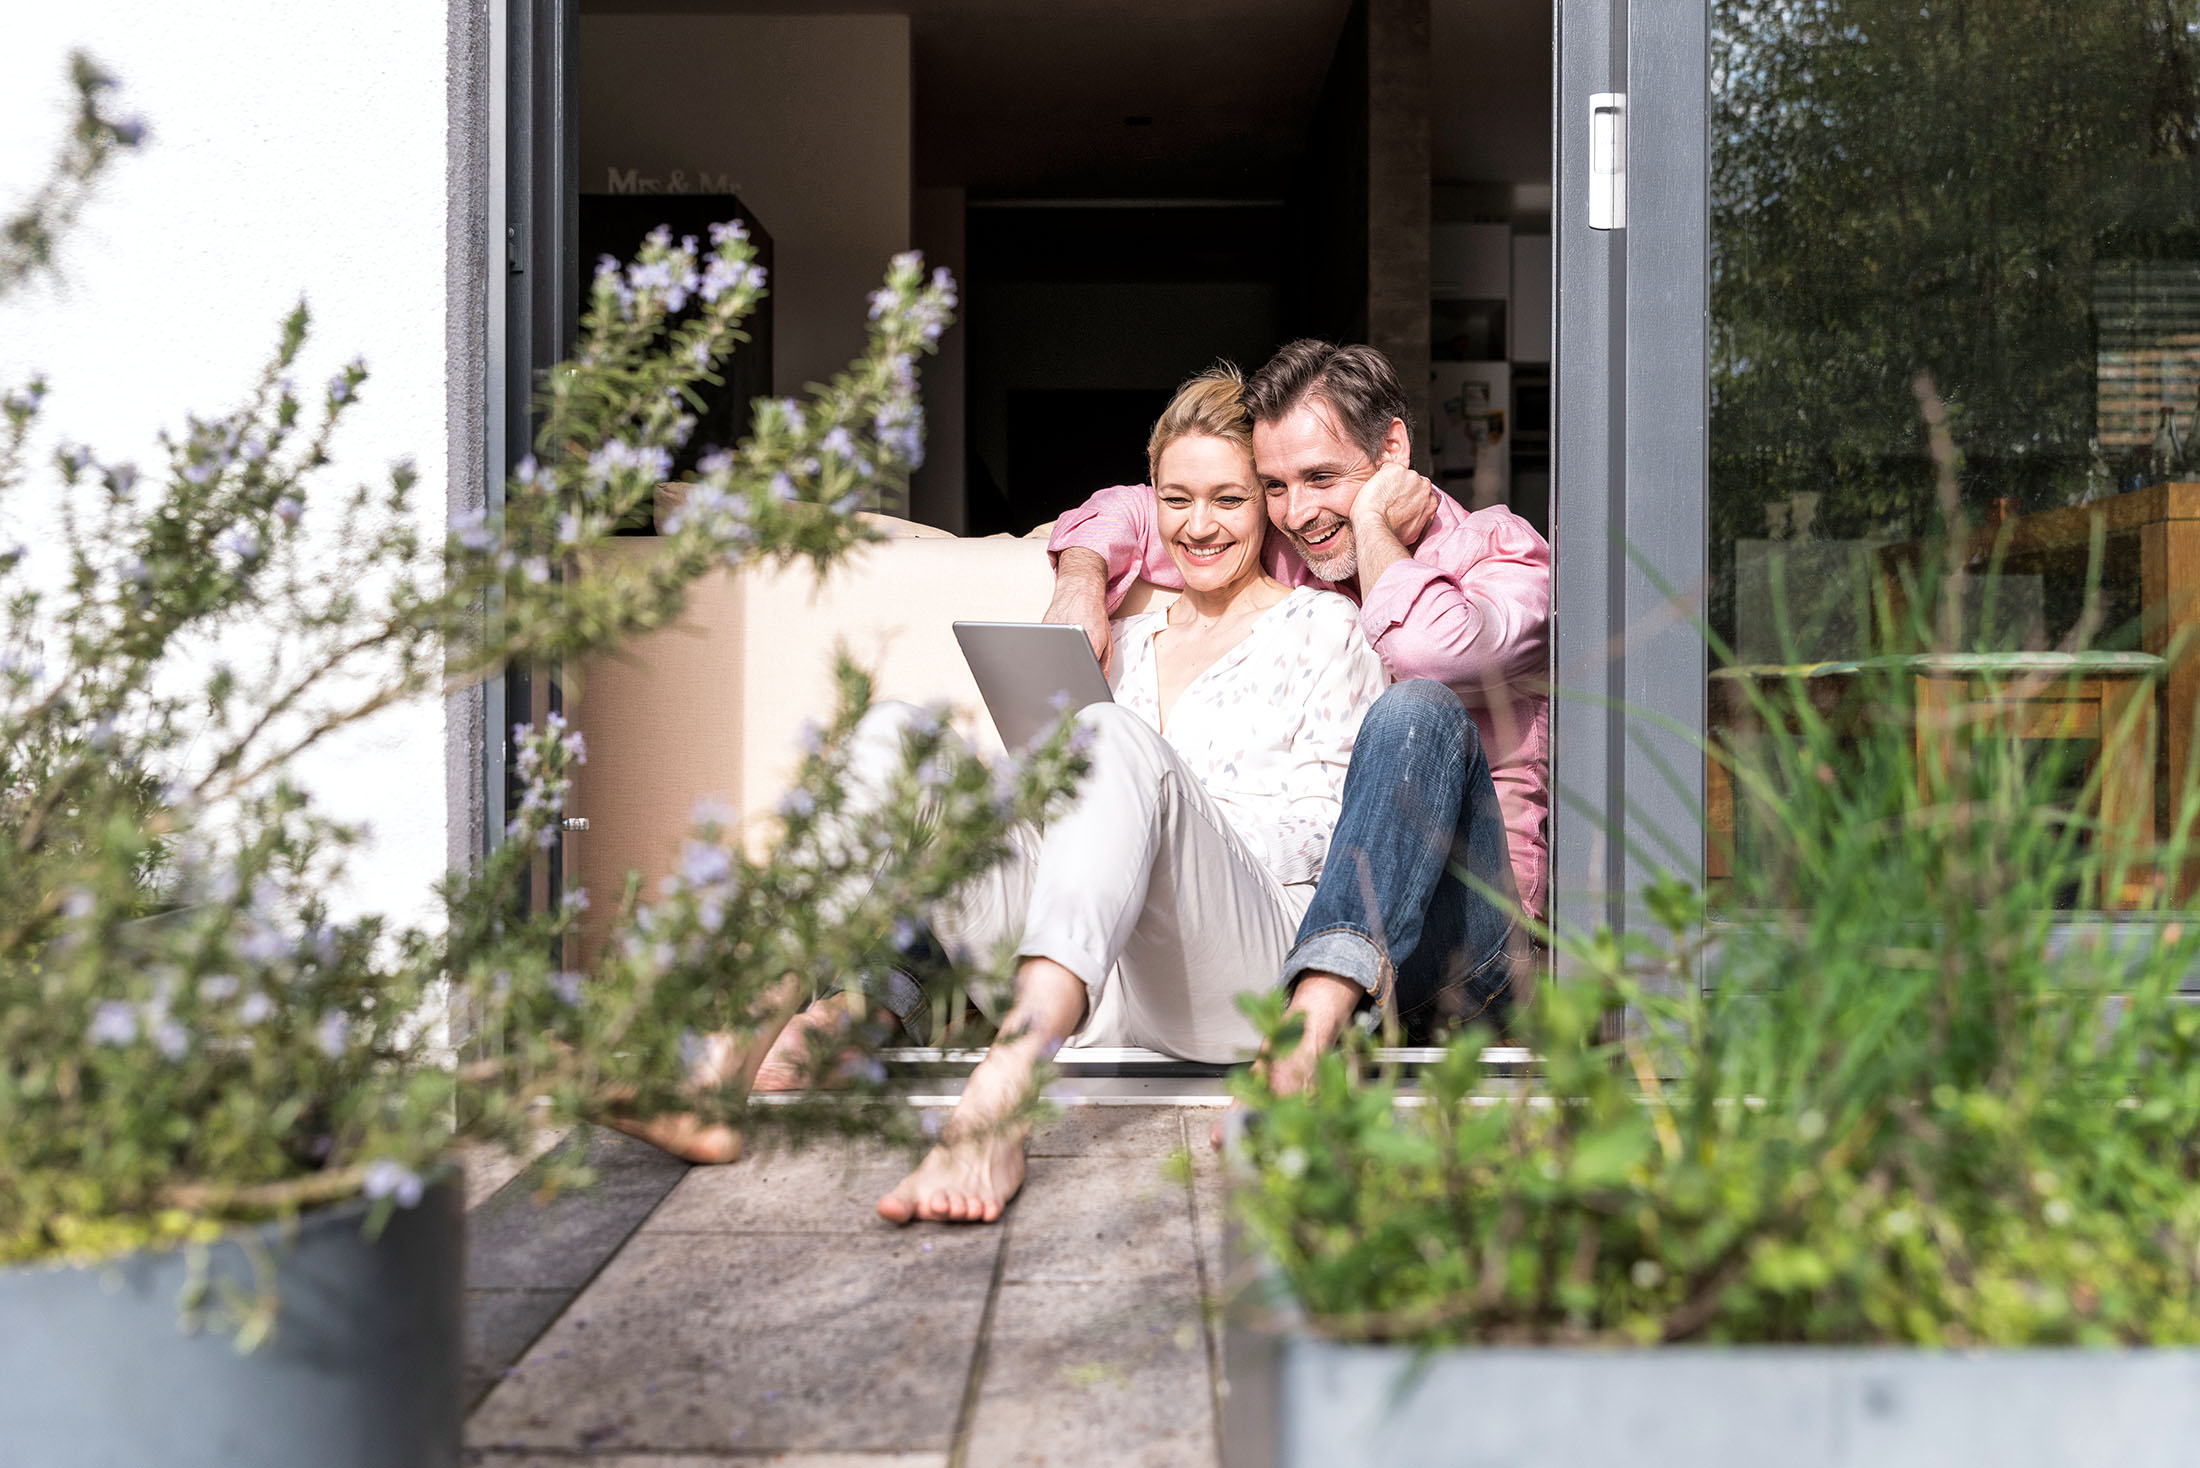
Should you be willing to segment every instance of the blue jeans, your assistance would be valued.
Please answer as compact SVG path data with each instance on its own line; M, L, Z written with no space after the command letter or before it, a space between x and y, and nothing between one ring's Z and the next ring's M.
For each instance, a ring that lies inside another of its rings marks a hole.
M1440 1030L1480 1018L1501 1020L1510 996L1516 897L1505 828L1478 729L1452 690L1430 680L1412 680L1391 686L1371 707L1358 734L1343 789L1342 809L1316 893L1282 971L1286 989L1309 970L1332 974L1358 984L1378 1007L1394 1005L1409 1040L1421 1042ZM1462 880L1461 870L1499 895L1496 901Z

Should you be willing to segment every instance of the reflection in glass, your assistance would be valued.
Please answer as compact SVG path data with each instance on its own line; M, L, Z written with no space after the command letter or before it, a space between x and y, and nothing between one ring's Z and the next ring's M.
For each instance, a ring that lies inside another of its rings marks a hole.
M1932 542L1946 531L1920 411L1920 374L1945 402L1957 456L1958 561L2003 572L1966 588L1957 640L1968 653L2095 649L2168 654L2200 566L2200 0L1970 0L1713 0L1710 620L1729 664L1769 670L1836 663L1888 651L1888 604L1872 591L1941 563ZM2162 767L2181 769L2193 747L2194 670L2178 663L2163 682Z

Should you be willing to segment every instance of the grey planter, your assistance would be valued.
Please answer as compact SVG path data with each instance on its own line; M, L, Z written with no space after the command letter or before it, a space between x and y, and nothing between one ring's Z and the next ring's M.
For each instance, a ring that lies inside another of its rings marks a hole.
M1224 1468L1777 1468L2188 1468L2200 1459L2200 1349L1934 1352L1896 1348L1685 1347L1608 1350L1462 1347L1419 1353L1410 1348L1337 1343L1316 1337L1297 1319L1277 1274L1248 1252L1234 1226L1227 1244L1233 1299L1225 1320Z
M456 1468L461 1454L461 1302L463 1214L461 1190L446 1180L411 1210L398 1209L374 1242L362 1237L363 1202L305 1216L291 1238L275 1227L256 1231L277 1263L280 1312L275 1338L243 1357L225 1334L183 1332L177 1304L189 1267L182 1253L137 1254L91 1268L21 1267L0 1271L0 1465L49 1468ZM211 1276L250 1288L252 1273L244 1249L227 1240L210 1249Z
M1889 1349L1673 1348L1626 1352L1455 1348L1418 1360L1405 1348L1336 1345L1302 1336L1232 1333L1225 1346L1230 1386L1223 1419L1226 1468L1283 1465L1293 1468L1632 1468L1635 1464L1693 1468L2107 1468L2187 1468L2200 1453L2200 1352L2015 1351L1948 1354Z

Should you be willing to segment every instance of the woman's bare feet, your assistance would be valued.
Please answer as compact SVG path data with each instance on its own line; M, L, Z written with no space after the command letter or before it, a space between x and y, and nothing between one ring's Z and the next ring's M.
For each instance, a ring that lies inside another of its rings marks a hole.
M912 1172L877 1202L877 1211L886 1221L995 1222L1020 1187L1025 1175L1023 1147L1030 1128L1022 1113L1033 1094L1037 1065L1053 1053L1084 1018L1085 986L1072 972L1048 959L1027 959L1018 971L1018 1001L1002 1024L1002 1035L971 1075L937 1145Z
M1025 1046L996 1046L973 1074L939 1144L930 1151L915 1170L878 1201L877 1210L887 1221L994 1222L1019 1189L1025 1174L1023 1148L1030 1127L1017 1116L1030 1095L1034 1062Z
M809 1089L816 1084L817 1067L832 1039L847 1033L853 1018L846 1004L847 995L834 995L818 1001L791 1018L772 1043L756 1073L751 1090L758 1092L789 1092Z
M739 1132L721 1123L707 1123L691 1113L672 1113L646 1117L624 1115L615 1110L606 1118L611 1126L695 1165L721 1165L737 1160L743 1141ZM704 1038L702 1051L688 1075L689 1090L704 1093L753 1083L753 1075L764 1053L766 1036L760 1035L745 1046L734 1034L714 1033Z
M650 1118L611 1117L611 1123L616 1129L647 1142L672 1155L696 1165L717 1165L730 1163L738 1158L742 1145L742 1134L723 1124L705 1124L691 1114L681 1113Z

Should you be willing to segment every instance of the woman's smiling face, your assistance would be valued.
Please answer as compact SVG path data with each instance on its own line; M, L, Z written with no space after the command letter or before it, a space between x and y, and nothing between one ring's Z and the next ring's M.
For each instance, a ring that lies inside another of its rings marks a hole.
M1188 588L1205 591L1225 589L1259 572L1259 558L1268 521L1250 455L1224 438L1188 434L1169 443L1158 458L1156 477L1159 532Z

